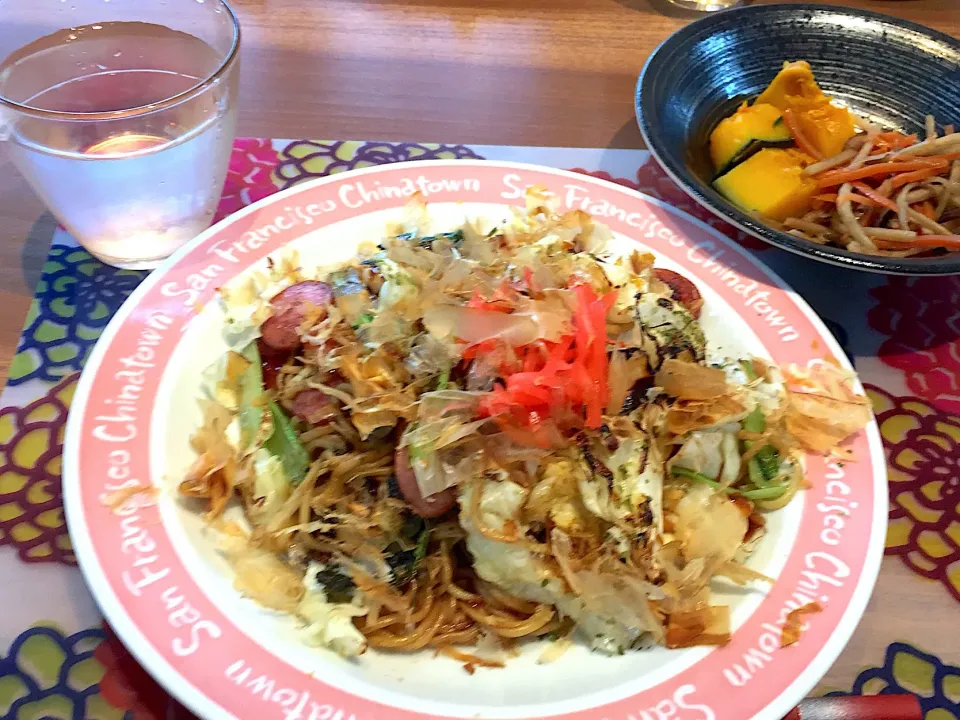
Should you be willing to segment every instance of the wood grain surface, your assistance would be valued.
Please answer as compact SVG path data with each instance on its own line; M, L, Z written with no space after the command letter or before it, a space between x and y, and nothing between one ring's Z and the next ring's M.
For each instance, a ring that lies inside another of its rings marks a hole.
M646 57L664 39L697 15L672 9L666 0L234 0L243 29L239 134L248 136L341 138L600 147L642 147L642 141L633 118L633 88ZM0 151L0 381L4 380L54 226L53 221ZM960 15L952 0L841 1L836 4L879 10L918 22L960 36Z

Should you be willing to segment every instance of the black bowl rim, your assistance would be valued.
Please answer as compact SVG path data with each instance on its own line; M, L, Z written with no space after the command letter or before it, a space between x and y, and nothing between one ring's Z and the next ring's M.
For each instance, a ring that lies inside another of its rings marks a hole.
M682 178L688 172L675 157L660 152L654 131L649 127L642 109L649 104L645 91L645 78L661 57L665 48L684 44L691 35L699 34L703 29L733 15L752 15L769 13L780 15L788 13L841 14L886 22L923 35L947 45L960 53L960 41L944 33L925 26L878 12L831 5L804 3L746 6L720 11L696 20L670 35L651 53L639 75L635 95L635 115L647 148L675 183L702 206L746 233L787 251L832 265L883 274L932 276L960 274L960 252L936 258L889 258L855 253L839 248L818 245L795 237L767 226L727 202L718 205L698 188Z

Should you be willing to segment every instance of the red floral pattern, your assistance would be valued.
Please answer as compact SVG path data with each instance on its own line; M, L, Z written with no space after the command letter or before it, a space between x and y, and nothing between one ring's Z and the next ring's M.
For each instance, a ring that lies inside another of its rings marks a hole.
M960 416L940 411L920 398L895 396L873 385L866 385L877 419L887 456L890 506L886 553L898 556L915 573L941 583L956 600L960 601Z
M960 414L960 277L926 278L890 277L884 285L871 290L871 294L879 303L868 312L868 325L888 337L880 346L879 356L884 363L903 372L907 386L912 393L924 398L943 410Z
M660 200L687 213L711 226L740 244L752 250L768 250L771 246L750 236L718 217L691 198L671 179L656 161L651 157L638 169L636 180L614 177L604 171L589 171L575 167L573 171L621 184Z
M274 171L279 162L279 157L270 139L258 138L238 138L234 143L222 196L214 220L216 222L248 205L274 193L279 189L274 180Z

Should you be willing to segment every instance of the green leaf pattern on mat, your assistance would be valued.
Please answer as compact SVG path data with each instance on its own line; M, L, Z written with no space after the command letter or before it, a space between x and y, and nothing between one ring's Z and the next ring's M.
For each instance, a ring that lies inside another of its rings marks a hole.
M95 628L67 636L55 627L35 626L22 633L13 643L5 656L0 656L0 717L16 720L40 720L44 718L55 718L59 720L121 720L127 714L121 709L113 706L99 694L99 684L107 671L93 653L103 640L103 630Z
M909 693L917 696L924 712L924 720L960 720L960 667L948 664L935 656L904 642L895 642L888 646L882 666L869 668L860 673L849 692L828 692L826 696L896 694Z
M22 333L18 351L10 367L9 385L16 385L35 378L55 383L66 375L80 370L84 361L109 320L127 297L146 275L142 272L117 269L101 263L84 250L71 245L55 244L45 265Z

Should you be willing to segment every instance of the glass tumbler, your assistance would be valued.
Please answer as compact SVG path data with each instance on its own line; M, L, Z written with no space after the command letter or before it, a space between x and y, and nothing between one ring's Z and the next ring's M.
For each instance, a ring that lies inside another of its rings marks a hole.
M704 12L712 12L736 7L747 4L747 0L667 0L670 4L683 9L688 10Z
M0 0L0 101L0 135L12 161L61 224L94 256L114 266L135 269L153 268L205 228L213 218L226 175L235 130L240 30L235 14L223 0Z

